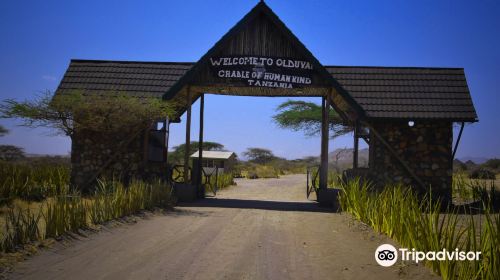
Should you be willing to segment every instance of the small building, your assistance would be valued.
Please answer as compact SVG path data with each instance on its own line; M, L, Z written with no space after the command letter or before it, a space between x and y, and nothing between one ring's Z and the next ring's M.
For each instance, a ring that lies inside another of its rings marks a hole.
M219 173L228 172L232 170L236 162L236 155L234 152L226 151L202 151L202 162L201 166L207 174L211 174L217 167ZM191 155L193 166L198 166L199 152L197 151Z

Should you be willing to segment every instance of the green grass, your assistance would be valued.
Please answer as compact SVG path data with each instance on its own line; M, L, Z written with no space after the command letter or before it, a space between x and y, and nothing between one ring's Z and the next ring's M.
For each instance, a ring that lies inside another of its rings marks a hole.
M40 241L46 238L57 237L70 232L78 233L78 231L114 219L130 215L142 210L150 210L156 207L166 208L172 204L172 194L170 186L159 181L152 183L145 183L141 181L135 181L126 187L118 182L105 182L101 181L99 187L93 196L85 198L76 193L57 196L48 199L41 203L37 210L22 204L14 204L7 208L3 222L3 226L0 230L0 252L12 252L24 244L34 241Z
M498 188L498 184L496 180L482 179L471 179L467 174L463 173L457 173L453 175L453 182L452 186L453 198L455 203L460 204L469 203L477 201L481 201L487 204L492 207L500 207L500 197Z
M41 213L33 211L29 208L26 209L10 207L5 214L4 228L2 232L0 246L0 251L5 252L11 252L16 250L19 245L28 243L34 241L39 240L43 237L40 231L39 224L41 217Z
M249 179L268 178L279 178L281 171L275 167L271 165L264 165L260 164L248 163L244 167L240 168L242 169L241 173L244 177Z
M380 191L376 191L367 183L362 183L358 180L351 180L347 183L341 185L342 189L339 199L342 209L350 213L357 219L369 225L379 232L385 234L394 239L403 247L414 248L420 251L438 251L444 248L451 251L457 249L465 251L482 251L482 257L480 261L433 261L425 262L427 266L444 279L500 279L500 219L499 214L488 211L483 215L465 215L451 209L445 213L441 212L441 205L430 197L421 200L410 188L397 185L389 185ZM477 219L481 219L482 225L481 229L477 228Z
M69 166L62 164L53 164L13 163L0 161L0 206L7 204L15 198L19 198L30 201L41 201L46 198L56 195L67 195L70 175L70 170Z
M340 183L339 179L341 175L339 173L334 170L329 169L328 172L328 178L327 187L330 188L338 188ZM311 167L311 172L309 180L311 184L312 183L313 177L316 176L315 184L314 188L319 188L319 167L313 167L312 169Z
M100 181L98 189L92 199L88 204L89 215L92 223L99 224L114 219L132 214L142 210L151 210L156 207L165 207L170 205L172 197L170 187L167 187L159 181L152 184L147 184L140 181L136 181L126 188L119 182L104 182Z
M43 214L43 219L45 226L45 237L56 237L71 231L72 232L76 232L80 229L86 228L88 226L87 219L87 214L88 210L82 198L76 194L71 196L62 196L56 197L47 204L45 211L41 211Z
M234 176L230 173L221 173L223 174L218 174L218 177L216 181L215 175L210 178L210 183L213 185L215 185L217 181L217 183L218 190L223 189L235 184L233 177Z

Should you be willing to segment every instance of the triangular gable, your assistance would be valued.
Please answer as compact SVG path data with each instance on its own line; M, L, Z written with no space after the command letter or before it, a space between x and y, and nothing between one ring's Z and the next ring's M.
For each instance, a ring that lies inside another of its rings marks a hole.
M228 88L232 91L244 88L251 91L244 91L243 95L282 96L324 96L327 91L309 90L308 89L333 88L336 94L355 111L359 114L363 112L361 108L347 92L340 85L265 3L261 1L230 30L162 97L167 100L178 99L183 101L179 94L187 85L196 87L200 90L208 90L212 88Z

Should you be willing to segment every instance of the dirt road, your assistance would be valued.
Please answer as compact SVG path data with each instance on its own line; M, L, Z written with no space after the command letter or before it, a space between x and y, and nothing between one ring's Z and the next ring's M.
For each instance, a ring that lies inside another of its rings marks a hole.
M305 175L290 175L280 179L252 180L239 180L237 186L218 193L217 198L211 198L192 204L181 205L173 212L141 220L136 224L120 226L94 234L85 240L72 242L66 247L49 249L18 265L10 277L16 279L314 279L428 279L433 277L427 268L413 264L384 268L377 265L374 259L374 251L378 245L391 241L354 222L348 214L332 213L305 199Z

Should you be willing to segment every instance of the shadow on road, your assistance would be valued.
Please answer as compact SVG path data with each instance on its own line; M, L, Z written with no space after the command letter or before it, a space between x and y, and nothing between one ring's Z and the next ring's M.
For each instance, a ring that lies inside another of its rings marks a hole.
M320 207L318 203L312 202L302 202L280 201L251 200L218 198L205 198L197 201L186 203L179 203L178 207L205 207L228 208L253 209L285 211L293 211L316 212L334 212L333 209Z

